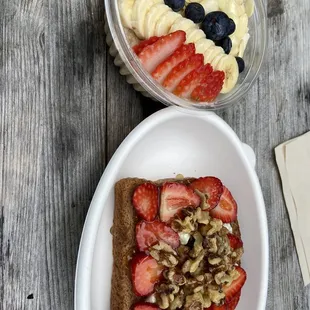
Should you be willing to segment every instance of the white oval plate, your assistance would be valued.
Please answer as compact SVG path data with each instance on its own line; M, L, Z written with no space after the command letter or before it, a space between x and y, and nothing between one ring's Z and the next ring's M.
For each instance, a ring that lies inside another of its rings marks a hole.
M179 173L188 176L196 177L210 175L218 176L231 191L238 204L238 215L245 252L242 263L247 272L248 278L243 290L237 310L265 310L268 281L268 230L264 203L258 178L254 170L255 158L253 151L249 146L242 144L234 132L222 119L211 112L185 114L174 108L166 108L150 116L134 129L123 142L115 153L105 170L92 200L85 223L81 239L76 272L75 293L75 310L101 310L110 308L110 285L113 259L112 254L112 238L110 232L113 220L114 198L114 183L120 179L127 177L139 177L153 180L172 177Z

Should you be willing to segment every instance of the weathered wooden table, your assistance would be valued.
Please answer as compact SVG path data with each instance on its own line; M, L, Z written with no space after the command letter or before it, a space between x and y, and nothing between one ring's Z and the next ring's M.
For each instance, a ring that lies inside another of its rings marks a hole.
M0 40L1 47L0 62L1 85L0 125L0 308L5 310L24 309L73 309L74 274L79 241L86 213L98 181L106 165L119 144L140 121L163 106L142 97L131 88L119 74L107 52L103 30L103 0L0 0L1 23ZM309 0L269 0L268 7L269 44L265 64L259 78L246 97L237 105L218 114L233 127L242 140L253 147L257 156L257 170L265 198L270 236L270 276L267 309L305 310L310 308L310 287L304 288L286 208L284 204L279 177L274 158L274 147L283 141L308 131L310 127L310 4Z

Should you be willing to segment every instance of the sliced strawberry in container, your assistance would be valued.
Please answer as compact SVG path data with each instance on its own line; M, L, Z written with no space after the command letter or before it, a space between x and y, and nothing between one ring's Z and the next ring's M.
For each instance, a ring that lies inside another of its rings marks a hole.
M237 236L229 233L228 235L227 233L228 240L229 238L230 246L233 249L237 249L242 247L243 245L243 243L241 239Z
M135 305L134 304L133 310L160 310L160 309L157 305L150 303L142 302L144 303L139 303Z
M246 281L247 276L245 270L239 266L234 267L239 274L238 278L232 282L229 286L223 286L223 288L222 289L225 294L225 301L228 305L233 300L236 295L240 292L243 286Z
M160 219L164 222L168 222L177 214L184 208L189 207L198 207L200 203L200 197L190 188L183 184L170 182L167 182L163 184L161 192L160 215Z
M153 72L152 75L155 80L161 84L162 84L165 79L175 66L177 65L195 53L195 45L192 43L184 45L180 47L170 56L160 64L157 67Z
M174 91L174 94L180 97L185 98L190 98L191 94L196 87L200 85L201 81L213 72L212 66L210 64L206 64L191 72L183 78Z
M155 36L153 36L146 40L141 41L141 42L133 47L133 50L138 56L142 50L146 47L150 45L151 45L157 41L158 41L159 37Z
M133 195L133 199L132 199L134 207L138 215L143 219L147 221L151 221L154 220L158 212L159 202L159 192L157 186L152 183L148 182L144 183L136 188Z
M222 194L223 194L224 187L222 183L218 178L214 177L203 177L193 181L193 182L188 186L194 190L197 190L206 196L206 204L207 202L209 208L205 209L209 211L215 208L219 202Z
M137 253L133 258L131 262L132 282L134 291L137 296L146 296L150 294L154 291L154 286L162 277L162 273L164 269L163 265L159 265L155 259L143 253Z
M229 223L235 221L237 218L237 204L229 190L224 186L224 190L222 195L218 204L215 208L210 211L210 215L215 218L221 219L223 223Z
M160 63L161 63L167 58L178 48L185 42L186 38L186 33L180 30L170 34L162 37L153 44L146 47L139 53L139 57L141 61L143 66L147 72L152 73Z
M149 248L157 243L161 240L170 245L174 249L178 247L180 242L179 239L179 235L169 226L158 220L153 221L155 222L150 222L140 221L136 226L136 240L139 251L145 251L149 249Z
M201 102L201 101L210 102L214 101L219 94L223 86L225 77L225 73L222 71L215 71L200 82L202 83L194 89L191 95L191 98L196 101Z
M203 65L204 58L202 54L196 54L191 56L177 65L169 74L164 81L162 85L168 90L172 92L173 91L175 90L178 85L181 81L187 75L194 70L195 70Z

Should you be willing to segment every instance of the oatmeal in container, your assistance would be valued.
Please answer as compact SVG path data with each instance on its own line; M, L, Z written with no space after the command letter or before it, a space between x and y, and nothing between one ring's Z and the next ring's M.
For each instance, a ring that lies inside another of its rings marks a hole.
M144 95L167 105L174 105L191 109L210 110L229 106L239 101L248 91L258 76L264 57L267 42L266 27L266 15L262 0L175 0L105 0L106 15L105 28L110 53L114 58L114 64L120 68L120 74L126 76L127 82Z

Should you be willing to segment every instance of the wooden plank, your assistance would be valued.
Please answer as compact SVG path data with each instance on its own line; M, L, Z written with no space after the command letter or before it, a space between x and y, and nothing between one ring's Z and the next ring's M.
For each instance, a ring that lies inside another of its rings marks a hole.
M76 258L80 236L88 206L105 165L106 111L106 57L103 30L103 3L98 0L81 0L77 1L12 1L0 4L3 13L3 47L1 77L1 143L0 147L1 161L0 167L1 209L0 233L1 237L1 285L0 289L1 309L72 309Z

